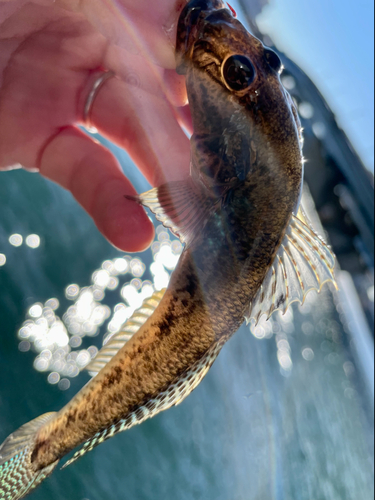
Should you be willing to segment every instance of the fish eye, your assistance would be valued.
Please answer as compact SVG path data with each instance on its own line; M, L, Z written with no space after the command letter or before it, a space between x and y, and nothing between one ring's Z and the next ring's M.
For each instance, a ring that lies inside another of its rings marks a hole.
M240 55L233 55L226 59L222 67L222 73L225 83L229 89L236 91L241 91L247 89L251 85L255 78L255 69L252 63L246 56Z
M281 60L277 54L277 53L272 50L267 48L266 50L265 48L265 57L268 63L271 68L272 69L278 73L280 73L283 67Z

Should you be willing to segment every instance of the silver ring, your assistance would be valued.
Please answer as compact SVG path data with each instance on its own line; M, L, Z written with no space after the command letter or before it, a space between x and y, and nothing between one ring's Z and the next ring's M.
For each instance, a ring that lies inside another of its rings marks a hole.
M116 75L113 71L109 70L110 71L102 71L100 75L96 78L88 95L85 103L83 116L85 127L89 132L93 133L97 133L97 129L91 123L91 114L93 105L99 91L104 84L107 80L116 76Z

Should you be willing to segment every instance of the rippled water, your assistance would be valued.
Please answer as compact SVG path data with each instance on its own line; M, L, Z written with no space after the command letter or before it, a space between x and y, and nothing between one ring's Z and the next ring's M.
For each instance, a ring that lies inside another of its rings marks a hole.
M318 299L312 294L304 308L293 306L293 314L276 318L252 331L244 326L227 344L205 380L184 403L108 441L64 471L58 471L33 494L34 499L75 500L203 500L368 500L373 497L373 478L371 407L356 360L352 357L351 338L342 326L340 305L326 289ZM36 175L14 170L0 175L0 312L1 324L0 347L0 442L20 425L41 414L62 407L88 379L89 375L79 371L102 344L103 337L115 331L123 314L127 315L145 286L156 286L155 277L169 271L160 259L157 269L150 267L164 237L152 251L138 256L138 275L124 270L135 256L128 257L111 247L98 232L92 222L69 194ZM129 174L140 191L147 187L132 170ZM91 296L78 309L77 301L83 292ZM52 326L57 328L53 336L49 336Z

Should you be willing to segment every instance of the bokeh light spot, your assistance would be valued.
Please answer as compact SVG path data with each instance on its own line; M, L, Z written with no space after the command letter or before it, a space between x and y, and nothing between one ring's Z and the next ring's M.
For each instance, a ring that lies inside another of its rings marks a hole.
M285 89L289 91L294 89L296 86L296 82L293 76L287 75L286 75L281 78L282 83L285 88Z
M303 358L307 361L311 361L313 360L315 356L314 351L309 347L307 347L302 350L302 354Z
M129 268L129 264L127 260L123 258L119 258L114 261L114 267L117 273L122 274L126 273L127 272Z
M43 312L43 308L41 304L34 304L29 310L29 316L31 316L33 318L37 318L41 317Z
M76 362L78 366L78 367L82 368L86 366L91 360L91 356L89 352L87 350L83 350L78 354Z
M312 129L315 136L319 139L323 139L326 135L327 131L326 126L323 122L316 122L312 125Z
M47 370L49 365L49 363L47 359L43 357L37 357L34 362L34 368L38 371L42 372Z
M23 243L23 237L19 234L14 234L9 237L9 243L15 247L20 247Z
M80 291L80 287L79 286L75 284L72 284L67 287L65 292L66 298L70 300L74 300L78 295Z
M348 378L352 377L355 373L355 369L354 365L351 361L347 361L343 364L343 368L346 376Z
M95 358L98 353L98 348L95 346L91 346L86 350L89 352L91 359Z
M301 102L299 106L299 113L303 119L310 119L313 117L314 113L314 109L312 105L308 102L304 101L306 102Z
M70 383L69 379L65 378L62 378L58 384L58 388L63 391L65 391L69 389L71 384Z
M30 350L31 346L30 342L26 340L24 340L19 343L18 347L21 352L28 352Z
M103 270L98 271L93 274L93 281L97 286L102 288L106 288L108 284L110 279L110 275L108 271L103 269Z
M60 374L56 372L51 372L48 376L48 378L47 379L50 384L54 385L59 383L60 379Z
M78 336L74 336L70 339L69 343L71 347L76 348L81 346L82 342L82 337Z
M31 234L26 237L26 245L33 249L39 248L41 241L39 236L35 234Z
M52 299L47 300L45 304L45 306L50 308L50 309L54 311L58 309L60 304L59 303L58 299L54 298L50 298Z

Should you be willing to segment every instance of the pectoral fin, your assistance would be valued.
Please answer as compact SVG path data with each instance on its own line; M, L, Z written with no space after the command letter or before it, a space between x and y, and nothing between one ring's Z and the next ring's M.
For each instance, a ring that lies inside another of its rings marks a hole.
M309 291L316 290L319 294L325 282L332 282L337 289L334 275L335 257L329 248L319 236L314 233L304 212L300 211L297 217L293 216L282 243L277 253L273 263L254 299L250 305L246 320L254 319L257 323L264 314L269 318L275 310L279 310L285 313L290 305L295 301L303 304Z
M210 214L213 203L208 199L202 195L190 179L183 181L177 181L165 184L142 194L135 198L131 198L149 209L154 213L156 217L165 227L170 229L180 240L183 243L189 244L194 238L203 228Z

